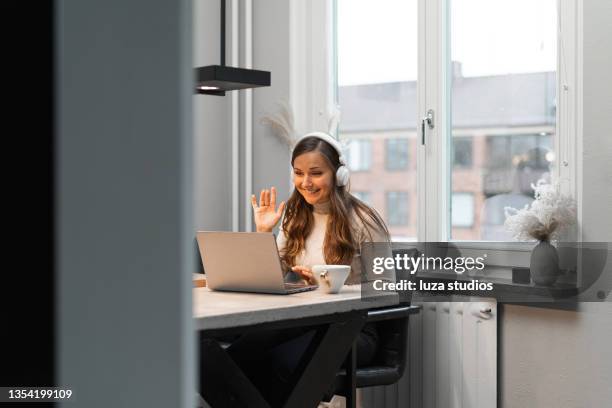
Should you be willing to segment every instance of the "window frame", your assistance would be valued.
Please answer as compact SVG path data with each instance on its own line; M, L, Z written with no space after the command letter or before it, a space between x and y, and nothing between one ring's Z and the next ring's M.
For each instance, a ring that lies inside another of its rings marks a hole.
M419 0L419 43L418 106L419 118L425 117L428 109L433 109L435 113L435 128L426 130L425 146L419 144L417 151L417 168L420 194L418 198L418 240L434 242L445 241L459 242L450 239L451 217L450 201L452 193L450 186L452 165L450 161L451 147L450 97L451 69L445 69L450 53L449 0ZM582 170L581 156L582 136L578 131L582 122L582 96L580 91L582 87L582 3L576 0L557 0L558 19L557 46L557 78L558 100L556 114L556 129L553 141L555 152L558 158L554 163L553 174L563 181L562 190L576 199L580 209L582 197L578 184ZM582 223L579 209L578 225ZM525 248L533 245L525 242Z
M425 146L418 143L416 156L417 176L417 241L439 242L449 240L451 226L450 189L450 148L449 138L451 133L449 85L452 73L445 65L450 51L449 24L449 0L418 0L418 41L417 124L430 108L435 111L435 128L427 129ZM338 114L335 51L335 23L336 1L318 0L290 0L290 100L295 112L296 128L301 129L326 128L332 116ZM557 158L552 173L565 182L561 185L563 192L575 198L578 206L578 223L576 240L582 239L582 188L578 181L582 179L583 136L581 130L583 126L583 57L582 53L583 33L583 4L577 0L557 0L558 20L557 85L558 97L554 143ZM508 253L525 253L531 250L533 243L513 244L490 242L491 250L501 253L499 257L490 255L489 260L503 265ZM461 248L483 247L481 243L454 241ZM416 135L420 140L420 129Z
M336 9L336 1L320 0L289 0L289 24L290 28L289 49L289 100L293 109L295 126L298 133L308 132L316 130L324 131L328 130L331 119L340 113L337 105L336 80L335 45L336 41L335 19Z

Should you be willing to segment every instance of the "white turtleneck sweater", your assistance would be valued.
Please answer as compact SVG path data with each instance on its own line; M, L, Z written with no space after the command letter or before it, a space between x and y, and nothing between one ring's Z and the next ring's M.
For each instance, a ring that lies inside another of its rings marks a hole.
M301 265L311 267L314 265L319 265L326 264L324 253L324 242L330 210L330 201L323 203L313 205L314 226L310 234L306 239L305 244L305 248L302 252L296 259L296 265ZM355 240L359 245L352 263L350 276L347 280L347 284L355 284L360 283L361 263L360 251L359 249L364 242L386 242L384 231L378 230L371 230L369 234L360 218L353 213L353 236ZM282 228L277 237L277 245L280 253L284 250L287 238Z

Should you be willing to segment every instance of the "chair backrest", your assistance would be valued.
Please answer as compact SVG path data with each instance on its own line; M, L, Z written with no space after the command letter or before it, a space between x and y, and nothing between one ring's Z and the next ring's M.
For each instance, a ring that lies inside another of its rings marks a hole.
M379 335L379 346L377 354L374 361L374 364L387 367L396 367L400 377L403 373L406 362L406 344L408 333L408 317L397 319L377 322L377 328Z
M406 356L407 352L406 347L408 336L408 326L409 316L379 321L376 324L379 336L379 347L376 355L374 359L374 364L387 367L396 367L400 378L404 371L406 363ZM410 258L415 258L420 256L420 252L415 248L407 249L393 249L392 252L394 258L399 254L402 258L405 254ZM399 306L409 306L411 301L411 292L406 290L398 291L400 302ZM396 269L396 276L397 282L404 280L410 280L415 275L410 275L409 271L403 269L399 270Z
M421 255L417 248L409 248L407 249L392 249L392 254L394 258L398 255L403 258L405 254L409 258L417 258ZM395 269L396 283L405 280L412 280L415 275L411 275L410 271L402 269ZM400 304L410 305L412 297L412 293L407 290L399 290L398 293L400 301Z

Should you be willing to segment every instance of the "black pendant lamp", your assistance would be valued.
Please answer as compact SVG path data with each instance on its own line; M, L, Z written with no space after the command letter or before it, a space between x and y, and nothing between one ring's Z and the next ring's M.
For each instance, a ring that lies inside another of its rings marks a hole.
M225 65L225 16L226 4L225 0L221 0L221 42L220 46L221 60L221 64L195 68L196 84L196 94L207 94L224 96L226 91L252 88L259 87L270 86L271 80L271 72L265 71L232 67Z

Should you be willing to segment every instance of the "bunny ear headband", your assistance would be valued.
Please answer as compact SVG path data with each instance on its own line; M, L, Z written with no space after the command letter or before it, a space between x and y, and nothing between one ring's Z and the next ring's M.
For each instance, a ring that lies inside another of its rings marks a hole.
M339 112L337 109L330 119L328 126L328 132L312 132L299 136L295 129L293 112L291 106L284 101L280 103L280 111L276 113L266 115L262 118L261 123L270 125L275 133L283 143L287 145L292 150L301 139L308 137L316 137L325 141L331 145L337 152L339 156L340 166L336 172L336 183L340 186L344 186L348 184L350 174L348 169L345 155L343 153L345 146L338 140L332 136L336 131L339 121Z

